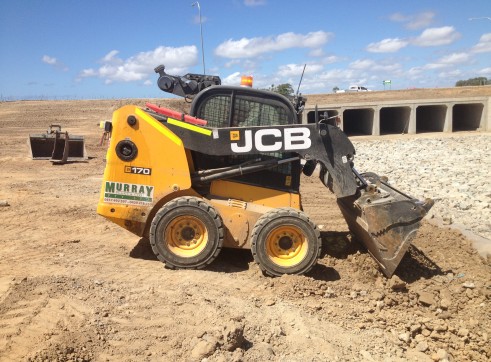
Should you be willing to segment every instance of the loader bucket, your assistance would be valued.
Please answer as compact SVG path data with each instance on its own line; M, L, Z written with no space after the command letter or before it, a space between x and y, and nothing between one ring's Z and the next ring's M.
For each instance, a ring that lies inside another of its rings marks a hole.
M367 181L367 186L362 190L360 195L336 200L339 206L352 234L365 245L367 249L380 266L383 272L387 277L391 277L407 251L420 226L420 220L426 215L433 205L433 200L427 199L423 202L404 194L388 184L385 179L370 172L361 176Z
M29 150L31 158L37 160L49 160L55 163L62 163L74 161L86 160L88 159L85 147L84 137L82 136L69 135L68 132L61 132L61 127L57 125L50 125L47 132L44 134L29 134Z

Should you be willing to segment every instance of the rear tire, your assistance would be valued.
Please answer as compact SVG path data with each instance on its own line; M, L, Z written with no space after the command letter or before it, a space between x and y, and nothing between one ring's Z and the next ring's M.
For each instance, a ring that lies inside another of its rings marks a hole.
M179 197L169 202L155 215L150 228L150 243L153 251L159 260L165 263L167 268L200 269L210 264L218 255L223 245L224 231L222 219L213 207L197 197Z
M316 263L321 251L321 243L320 232L314 223L302 212L298 210L289 208L281 208L270 211L259 218L253 230L251 245L252 252L254 259L259 265L262 271L266 274L272 276L280 276L284 274L303 274L309 271Z

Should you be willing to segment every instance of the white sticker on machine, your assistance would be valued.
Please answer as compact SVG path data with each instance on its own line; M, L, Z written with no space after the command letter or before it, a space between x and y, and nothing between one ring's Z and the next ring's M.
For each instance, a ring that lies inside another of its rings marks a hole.
M135 184L107 181L105 183L104 198L104 202L111 203L133 205L151 205L153 202L154 186L138 184Z

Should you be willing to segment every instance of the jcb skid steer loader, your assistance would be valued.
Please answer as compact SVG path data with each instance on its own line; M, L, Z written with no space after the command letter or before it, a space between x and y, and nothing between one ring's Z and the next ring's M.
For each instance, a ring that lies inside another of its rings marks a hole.
M353 167L354 147L345 134L325 119L312 124L299 124L299 114L305 102L299 97L294 104L280 94L243 87L220 86L220 78L193 74L177 77L165 74L164 66L155 69L160 74L158 85L163 90L193 99L189 116L147 103L147 109L127 105L114 112L112 120L105 128L112 133L98 208L98 213L135 234L149 239L155 255L170 268L203 268L215 259L223 247L251 249L254 259L265 273L272 276L306 273L315 265L321 250L320 230L302 210L299 188L302 171L309 176L319 164L321 182L332 191L352 233L364 244L388 278L392 275L408 248L421 220L433 205L433 200L419 201L397 190L375 174L359 174Z

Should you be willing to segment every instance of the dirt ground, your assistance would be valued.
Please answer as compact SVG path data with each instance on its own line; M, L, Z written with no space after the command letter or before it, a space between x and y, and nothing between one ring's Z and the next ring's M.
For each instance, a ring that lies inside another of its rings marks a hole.
M148 243L97 215L96 210L104 166L105 147L99 146L100 136L99 121L110 118L113 110L128 102L143 105L143 101L98 100L94 101L37 101L0 103L0 221L0 361L399 361L465 361L488 361L491 357L491 262L478 255L466 238L456 231L437 227L425 222L417 238L393 278L387 280L364 249L351 239L333 198L317 179L304 177L302 189L304 209L322 229L323 251L318 265L306 276L264 277L248 251L225 250L209 268L199 271L167 270L154 256ZM27 138L29 133L43 133L52 122L73 134L85 136L89 161L56 166L47 161L34 161L27 157ZM158 101L160 105L184 106L176 101Z

